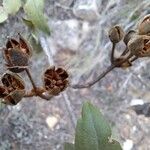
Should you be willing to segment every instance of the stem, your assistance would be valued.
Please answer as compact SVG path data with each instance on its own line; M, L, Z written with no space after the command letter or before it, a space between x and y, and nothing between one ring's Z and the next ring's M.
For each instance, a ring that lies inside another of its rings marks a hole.
M38 96L43 99L48 100L50 100L53 96L52 95L48 95L44 94L44 92L39 91L41 90L36 89L36 91L30 90L32 91L28 92L24 95L24 98L30 98L28 97Z
M34 82L30 72L28 68L25 69L25 70L28 76L33 87L33 90L32 90L23 97L30 97L37 96L41 97L41 98L46 100L50 100L53 96L49 95L45 95L44 92L43 92L37 88Z
M27 92L24 96L25 98L30 97L36 96L35 92L31 91L29 92Z
M111 43L114 45L112 45L111 58L111 62L113 65L114 59L114 55L116 44L117 43Z
M50 95L46 95L43 93L39 95L37 95L43 99L48 100L49 100L54 96Z
M108 67L106 71L104 71L101 75L100 73L100 77L99 75L95 80L89 82L89 83L81 85L72 85L71 87L75 89L77 89L88 88L92 86L96 83L103 78L111 71L117 66L115 65L110 65L112 66Z
M129 61L132 62L133 62L139 58L136 56Z
M129 50L126 46L126 48L121 55L121 56L125 56L129 51Z
M71 87L75 89L77 89L88 88L92 86L102 79L111 71L118 66L122 64L132 57L134 55L130 54L126 57L128 58L126 58L120 62L115 64L113 64L109 67L105 70L107 71L105 71L101 74L94 80L89 82L90 83L80 85L76 84L78 85L72 85Z
M35 92L36 92L37 87L36 86L34 82L30 72L28 68L25 69L25 70L27 74L32 85Z

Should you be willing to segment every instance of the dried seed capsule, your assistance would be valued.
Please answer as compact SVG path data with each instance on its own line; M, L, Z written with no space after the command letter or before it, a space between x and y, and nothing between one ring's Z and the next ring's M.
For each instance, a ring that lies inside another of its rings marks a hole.
M145 16L141 23L140 23L138 27L138 31L140 35L150 35L150 14L147 14L149 15Z
M121 41L124 35L124 33L123 29L119 26L116 26L112 27L109 31L109 37L112 42L113 43L117 43Z
M6 92L4 93L3 91L3 103L10 105L16 105L20 100L21 102L21 100L25 94L25 86L24 82L20 76L16 74L12 73L6 73L2 76L1 80L4 86L2 87L4 87Z
M150 55L150 36L140 35L136 35L135 37L131 39L128 43L128 48L132 54L138 57L149 57Z
M19 41L16 40L12 38L9 38L6 44L6 48L3 49L3 53L6 63L7 68L11 71L17 73L24 71L25 68L27 68L29 62L29 58L31 55L31 49L29 45L27 43L20 34L19 36Z
M4 57L7 64L6 65L9 70L13 72L18 73L24 71L24 68L27 68L28 64L28 57L21 52L18 48L14 49L13 48L11 49L5 49L4 52Z
M61 68L55 69L55 67L50 67L52 68L47 69L44 74L44 87L46 91L49 91L47 92L51 95L57 95L64 90L65 90L65 89L68 85L68 74L65 70Z
M126 45L127 45L131 38L133 38L133 36L137 34L136 33L134 30L130 30L129 33L128 31L126 35L125 35L123 40Z

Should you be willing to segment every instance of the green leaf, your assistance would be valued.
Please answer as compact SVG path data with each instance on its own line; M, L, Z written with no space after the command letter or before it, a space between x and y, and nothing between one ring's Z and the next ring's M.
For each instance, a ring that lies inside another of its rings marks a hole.
M3 21L7 20L8 16L7 12L5 11L3 7L0 6L0 23L5 22Z
M76 129L75 142L75 150L108 150L107 148L114 145L111 144L108 139L111 137L111 129L108 123L99 111L99 109L94 107L93 105L89 103L85 103L83 106L82 111L82 118L78 120ZM115 144L115 146L117 149L114 150L121 150L121 149L120 145L117 144L117 147ZM111 150L110 148L109 150Z
M64 150L76 150L74 148L74 144L69 143L65 143L64 146Z
M38 31L35 27L31 20L30 20L23 18L22 19L22 20L24 23L29 29L33 38L35 39L36 43L40 42L39 41L38 36L39 35Z
M104 150L122 150L121 146L120 146L119 142L118 142L114 140L111 141L113 142L109 142L109 143L105 145Z
M33 30L35 28L33 23L31 23L33 22L27 19L23 18L22 19L22 20L26 26L28 26L29 29Z
M28 19L32 22L35 27L36 28L37 28L42 31L48 34L50 34L50 30L48 26L47 21L45 17L43 12L44 4L44 0L27 0L27 1L24 7L24 10L27 15Z
M3 5L5 10L8 14L15 15L17 13L21 6L21 0L3 0Z

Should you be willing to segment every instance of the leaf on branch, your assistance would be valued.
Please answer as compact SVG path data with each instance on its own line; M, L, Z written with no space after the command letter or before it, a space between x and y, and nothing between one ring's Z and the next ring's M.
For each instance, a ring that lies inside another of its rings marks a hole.
M30 31L33 38L36 42L37 44L39 41L38 36L38 32L36 28L32 22L33 21L23 18L22 19L23 23L28 27Z
M30 20L30 21L34 26L36 28L44 32L45 33L50 34L50 30L48 26L47 21L45 17L43 12L44 6L44 0L27 0L27 1L24 7L24 10L27 15L28 20Z
M117 141L113 140L110 143L111 133L111 129L108 123L99 111L99 109L94 107L93 105L89 103L85 103L83 106L82 111L82 118L78 120L76 129L75 142L75 150L114 150L121 150L121 146L120 145Z
M15 15L17 13L21 6L21 0L3 0L3 5L5 10L8 14Z
M65 143L64 146L64 150L76 150L74 148L74 144L69 143Z
M8 16L7 12L5 11L3 7L0 6L0 23L1 23L7 20Z

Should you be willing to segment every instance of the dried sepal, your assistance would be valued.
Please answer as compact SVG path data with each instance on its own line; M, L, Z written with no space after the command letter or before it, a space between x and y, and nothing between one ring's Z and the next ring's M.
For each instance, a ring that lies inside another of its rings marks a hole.
M51 95L57 95L61 92L65 90L68 85L68 74L64 69L60 68L55 69L55 67L52 67L48 69L44 72L43 82L44 80L44 87L46 91L49 91L47 92Z
M150 14L146 15L139 25L138 27L138 31L140 35L150 35Z
M8 38L7 42L6 43L6 49L15 48L15 47L19 47L19 42L13 38Z
M110 29L108 35L109 33L109 39L110 39L112 43L117 43L121 41L124 35L124 31L123 30L120 26L117 25L115 26Z
M132 30L128 31L125 35L123 40L126 45L128 44L128 43L131 39L132 38L136 35L136 31Z
M7 105L15 105L19 103L22 99L25 94L25 91L23 90L16 90L14 91L13 91L10 93L5 97L4 98L2 102Z
M135 35L137 36L133 36L135 37L131 39L128 43L128 48L132 54L138 57L149 57L150 55L150 36L142 35Z
M0 98L5 98L3 97L7 96L7 91L5 87L1 85L0 86Z
M3 97L3 103L10 105L16 105L20 100L21 102L21 100L25 94L25 86L24 82L20 76L16 74L12 73L6 73L2 76L1 80L3 85L3 87L5 90L5 95Z
M6 44L6 46L7 47L3 48L3 52L4 58L6 62L6 67L11 71L17 73L24 71L25 68L27 68L29 62L29 58L31 55L31 47L29 45L21 35L19 35L19 41L15 40L17 39L12 38L8 38L8 40Z
M23 35L22 37L20 33L19 36L19 40L20 48L22 51L23 52L30 57L32 56L32 49L30 45L27 41L27 40L23 38Z

